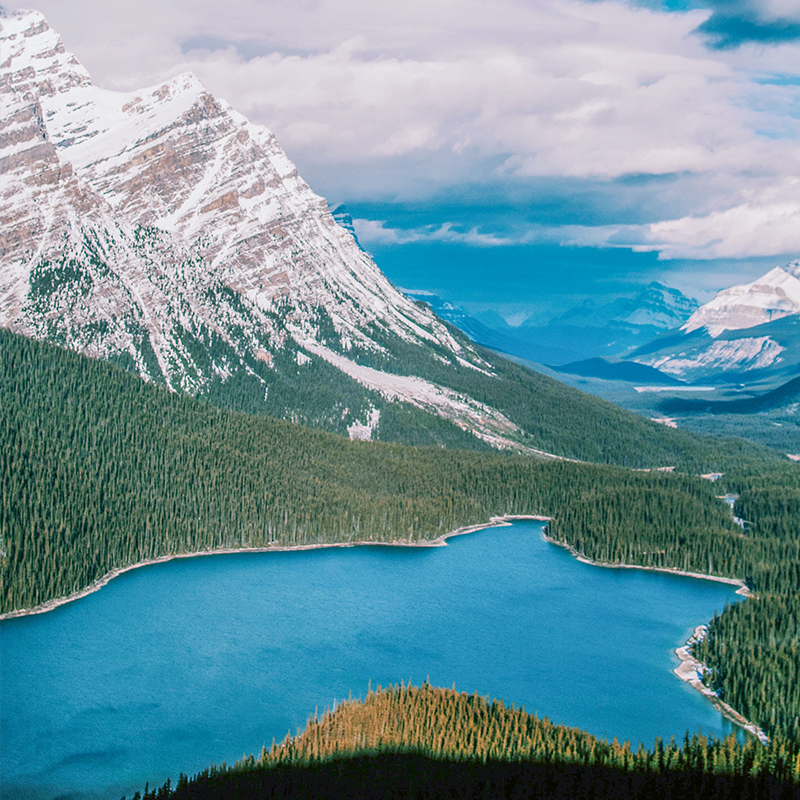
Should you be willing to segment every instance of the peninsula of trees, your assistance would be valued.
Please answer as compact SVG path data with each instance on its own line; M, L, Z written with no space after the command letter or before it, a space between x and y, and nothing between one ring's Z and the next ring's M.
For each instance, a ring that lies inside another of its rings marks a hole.
M629 743L609 743L577 729L551 723L505 703L425 685L418 687L401 685L369 693L363 701L348 701L319 718L313 717L303 732L232 766L211 767L191 779L181 776L174 787L169 783L144 795L143 800L267 800L274 798L545 798L552 800L583 798L714 798L718 800L792 800L800 795L800 746L780 737L767 749L752 739L741 745L733 734L724 740L711 740L699 733L681 742L656 740L654 748L632 750Z

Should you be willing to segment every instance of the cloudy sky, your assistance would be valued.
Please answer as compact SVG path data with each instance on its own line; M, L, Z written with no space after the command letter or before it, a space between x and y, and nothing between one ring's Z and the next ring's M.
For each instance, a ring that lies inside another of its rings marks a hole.
M780 0L412 0L384 5L360 0L64 0L41 0L36 4L100 86L127 90L147 86L189 69L212 91L252 119L271 128L310 185L333 204L345 202L356 219L360 239L399 285L435 290L472 308L493 306L507 315L541 309L586 295L621 292L656 278L700 297L800 256L800 1ZM11 1L6 8L32 7Z

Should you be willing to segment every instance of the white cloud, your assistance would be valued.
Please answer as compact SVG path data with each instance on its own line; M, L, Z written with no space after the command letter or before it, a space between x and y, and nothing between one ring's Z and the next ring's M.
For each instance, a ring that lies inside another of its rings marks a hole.
M681 219L661 222L650 226L644 237L650 242L636 249L659 251L662 258L688 258L703 259L773 255L792 253L800 254L800 180L791 177L780 185L763 192L744 203L700 217L685 217Z
M435 225L403 229L390 227L385 221L355 219L354 225L359 240L366 245L373 244L391 246L413 243L452 243L478 247L500 247L533 244L552 244L599 247L629 247L642 241L645 233L641 226L621 225L595 226L569 225L546 226L542 225L529 225L512 234L503 236L492 233L483 232L476 228L464 229L452 222Z
M398 245L422 242L426 243L445 242L462 244L479 247L493 247L524 243L533 239L530 233L518 238L499 236L480 232L474 228L464 231L458 230L454 224L449 222L436 226L429 226L406 229L393 228L387 225L386 221L379 221L356 218L353 222L359 240L365 244Z
M470 164L503 162L500 175L612 178L629 174L705 173L721 189L711 205L647 229L607 228L535 229L523 236L614 242L629 235L641 246L663 246L663 253L765 253L793 242L795 190L786 189L780 201L768 199L771 188L784 186L786 176L800 177L798 86L754 83L780 72L800 71L800 49L794 45L715 52L692 32L710 12L667 13L615 1L549 0L416 0L380 5L360 0L309 0L287 3L276 0L141 0L136 4L113 0L38 0L38 5L100 85L130 89L191 69L212 92L251 118L270 127L293 158L302 163L345 164L388 159L398 162L425 154ZM488 245L503 239L442 227L419 236L471 237L475 243ZM796 5L792 0L768 0L763 13L786 17ZM187 41L207 47L184 50Z

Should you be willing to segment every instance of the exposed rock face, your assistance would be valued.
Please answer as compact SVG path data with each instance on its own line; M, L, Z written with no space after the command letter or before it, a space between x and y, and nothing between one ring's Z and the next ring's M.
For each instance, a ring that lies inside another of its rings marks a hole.
M800 342L797 331L800 316L800 261L795 261L783 268L777 267L750 283L734 286L720 292L709 302L699 308L681 328L681 335L666 340L660 348L658 339L651 346L633 354L632 359L678 377L691 380L703 380L733 376L738 379L747 374L773 372L777 375L792 375L800 359Z
M267 399L273 377L291 365L292 376L321 362L320 352L338 352L355 361L365 354L378 358L394 341L430 350L429 356L483 370L486 365L469 345L456 339L434 314L398 293L349 233L334 222L325 201L309 189L272 134L213 97L188 73L136 93L117 93L93 87L88 74L38 12L22 12L0 18L2 33L0 163L3 175L0 190L0 324L25 334L50 339L95 356L118 360L148 379L165 381L171 388L199 392L240 379L258 387ZM345 427L358 420L375 427L367 392L360 407L332 411ZM287 400L286 415L295 418Z

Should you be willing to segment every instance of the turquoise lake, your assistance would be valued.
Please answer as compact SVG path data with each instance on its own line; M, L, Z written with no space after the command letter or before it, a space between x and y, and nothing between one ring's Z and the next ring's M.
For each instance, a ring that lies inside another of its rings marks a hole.
M542 523L523 521L450 539L444 548L371 546L274 553L247 553L174 560L125 573L97 593L44 614L0 622L0 772L4 799L41 800L56 798L119 798L142 789L225 760L230 763L304 726L309 715L351 695L364 696L368 687L411 680L492 696L600 736L652 745L655 736L682 738L686 730L725 735L733 729L700 694L671 674L678 661L673 652L700 625L737 598L731 585L640 570L617 570L585 565L541 537Z

